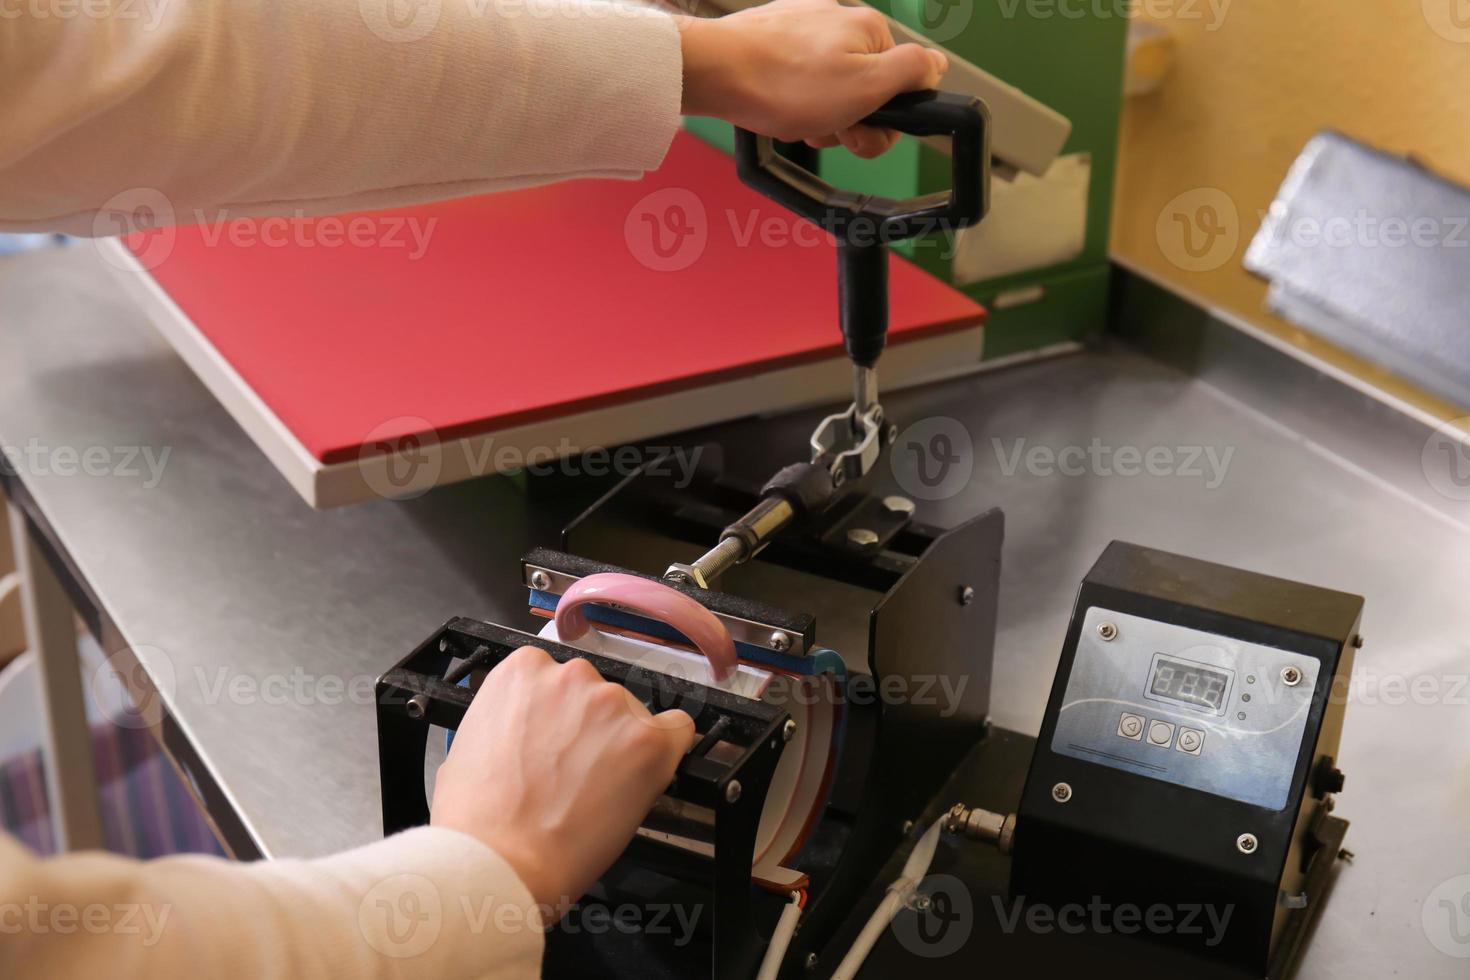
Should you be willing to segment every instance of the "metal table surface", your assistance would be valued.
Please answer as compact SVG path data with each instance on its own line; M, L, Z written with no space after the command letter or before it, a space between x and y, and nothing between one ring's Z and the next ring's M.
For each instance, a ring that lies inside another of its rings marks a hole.
M1464 976L1465 964L1435 946L1470 955L1451 928L1470 929L1470 877L1439 887L1470 870L1470 516L1423 451L1429 430L1338 384L1241 351L1243 341L1216 334L1193 350L1191 372L1121 347L1025 364L884 399L893 419L936 427L973 445L973 473L943 483L952 496L921 503L923 518L940 524L998 504L1007 517L993 719L1020 732L1036 732L1077 584L1108 541L1120 538L1366 595L1364 633L1340 761L1349 778L1337 812L1353 821L1347 842L1358 857L1343 872L1303 964L1302 977ZM525 597L513 574L516 559L531 543L550 543L573 503L533 501L515 481L493 477L435 491L412 502L376 502L328 512L310 511L127 301L88 247L0 259L0 445L9 447L22 501L100 614L109 647L127 645L160 690L190 771L221 819L268 855L313 856L380 836L372 679L453 614L522 623ZM800 446L811 415L771 422L766 444ZM1155 475L1120 475L1133 458L1091 449L1155 451ZM123 457L145 447L165 463L155 481L142 460ZM94 447L92 476L63 464Z

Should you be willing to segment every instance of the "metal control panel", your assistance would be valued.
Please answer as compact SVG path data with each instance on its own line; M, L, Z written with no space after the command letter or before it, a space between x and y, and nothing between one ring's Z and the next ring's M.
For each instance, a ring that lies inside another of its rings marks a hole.
M1087 609L1051 746L1055 752L1275 810L1287 806L1319 669L1316 658L1094 606Z

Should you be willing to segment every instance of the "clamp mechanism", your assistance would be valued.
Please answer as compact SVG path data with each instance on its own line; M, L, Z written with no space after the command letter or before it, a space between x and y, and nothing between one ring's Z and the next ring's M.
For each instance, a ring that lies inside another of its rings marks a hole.
M878 402L876 363L886 344L888 324L888 256L884 245L932 233L953 233L980 220L988 210L991 162L989 113L983 101L937 90L901 94L864 119L863 123L921 137L950 137L952 162L952 190L905 201L838 190L794 162L777 154L772 139L736 128L736 165L741 181L835 236L838 261L839 317L846 351L854 366L854 400L845 411L825 417L810 438L811 462L783 468L763 489L760 502L740 520L725 528L717 545L693 563L670 565L663 577L669 581L709 589L723 572L752 558L792 521L825 508L839 487L861 479L874 468L882 451L897 435Z
M813 464L827 467L835 487L860 479L872 469L883 449L896 438L896 426L886 426L882 406L874 399L865 409L856 401L843 412L825 417L810 438ZM875 374L871 369L859 369L860 373Z
M952 190L902 201L836 189L776 151L771 139L736 129L736 167L743 182L834 236L838 258L839 314L846 352L854 365L854 402L845 412L826 417L811 437L813 462L828 468L837 486L861 478L870 471L895 432L886 424L878 398L875 365L886 344L888 325L888 258L885 245L929 234L951 234L980 221L988 210L991 173L989 112L984 103L972 97L934 91L902 93L862 121L867 124L921 137L950 137L952 165Z

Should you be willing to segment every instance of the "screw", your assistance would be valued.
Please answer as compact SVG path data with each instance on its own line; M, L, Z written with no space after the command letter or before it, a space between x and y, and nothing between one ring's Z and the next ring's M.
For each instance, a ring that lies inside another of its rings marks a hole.
M913 501L905 497L895 495L883 498L882 505L886 512L895 516L912 517L915 512L916 506Z
M408 716L415 720L422 720L426 715L428 707L428 699L423 695L416 695L409 699L405 706L405 710Z
M865 550L875 547L879 541L878 535L870 529L862 528L853 528L848 531L846 537L849 545L860 550Z
M967 606L971 604L975 597L975 590L971 587L967 585L959 587L959 601L962 606Z
M789 741L794 735L797 730L797 725L796 720L788 719L783 727L782 734L783 741Z
M1258 840L1252 833L1244 833L1237 838L1236 845L1240 853L1248 855L1254 853L1258 847Z
M905 820L902 825L902 832L905 836L912 832L915 825L913 820Z
M886 432L887 440L890 444L895 443L899 432L897 425L893 424L888 427Z
M1281 670L1281 679L1286 686L1295 686L1302 680L1302 673L1300 669L1294 666L1287 666Z
M1096 630L1101 639L1106 642L1114 639L1117 635L1118 631L1116 626L1110 622L1102 622L1097 625Z
M449 638L447 636L441 638L438 645L439 650L441 653L445 653L449 652L451 645Z
M787 633L778 630L773 632L769 638L769 647L776 652L784 653L790 649L791 643L791 639Z
M735 803L740 799L742 792L742 787L739 781L733 780L726 785L725 798L728 803Z
M545 571L537 570L532 573L531 578L532 587L538 590L546 590L550 587L551 583L549 576Z
M1072 789L1066 782L1058 782L1052 789L1052 796L1055 801L1059 803L1067 803L1072 797Z
M1362 648L1365 642L1362 634L1355 634L1352 639L1352 646L1355 648Z
M808 971L814 971L818 964L818 958L817 953L813 952L808 954L805 960L805 969Z

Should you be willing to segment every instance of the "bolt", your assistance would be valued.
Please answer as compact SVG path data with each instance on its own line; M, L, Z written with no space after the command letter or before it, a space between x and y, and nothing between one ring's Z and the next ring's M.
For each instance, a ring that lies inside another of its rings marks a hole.
M550 588L551 582L549 575L545 571L537 570L531 574L531 583L534 589L545 591Z
M1097 625L1096 630L1101 639L1106 642L1111 641L1117 636L1118 631L1116 626L1110 622L1102 622Z
M794 735L797 730L797 725L796 720L788 719L783 727L782 734L783 741L789 741Z
M893 424L886 429L887 442L891 444L897 441L896 440L899 432L897 425Z
M905 820L902 825L902 832L905 836L912 832L915 825L913 820Z
M1072 789L1066 782L1058 782L1052 789L1052 798L1059 803L1067 803L1072 797Z
M679 563L673 563L665 572L663 577L667 581L702 588L708 588L708 584L696 566Z
M962 606L967 606L971 604L975 597L975 590L968 585L960 586L958 598L959 602Z
M1362 634L1355 634L1352 639L1352 646L1359 649L1363 647L1365 642Z
M421 720L426 716L429 703L425 695L416 695L409 699L405 706L405 710L408 716L415 720Z
M790 649L791 643L791 639L787 633L778 630L773 632L769 638L769 645L772 650L782 653L786 652Z
M451 645L449 638L447 636L441 638L438 645L439 650L441 653L445 653L449 652Z
M912 517L915 512L916 506L912 500L902 496L893 495L883 498L882 505L885 511L891 515L905 517Z
M726 785L725 798L728 803L735 803L740 799L742 792L742 787L739 781L733 780Z
M846 537L849 545L860 550L870 549L876 546L879 541L878 535L870 529L862 528L853 528L848 531Z
M1254 853L1258 847L1258 840L1252 833L1244 833L1237 838L1236 845L1240 853L1248 855Z
M1281 679L1286 686L1295 686L1302 680L1302 673L1300 669L1294 666L1287 666L1281 670Z
M814 952L808 954L805 960L805 969L808 971L814 971L818 964L818 955Z

